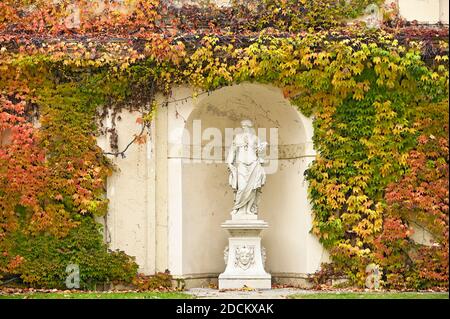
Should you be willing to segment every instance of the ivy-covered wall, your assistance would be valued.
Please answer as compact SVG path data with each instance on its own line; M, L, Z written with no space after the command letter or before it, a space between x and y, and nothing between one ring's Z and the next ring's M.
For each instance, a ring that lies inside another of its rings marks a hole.
M93 217L106 214L105 182L113 167L94 139L102 130L99 121L107 109L117 110L143 104L142 117L137 123L145 130L154 115L156 92L168 94L173 85L184 83L205 91L245 81L273 84L283 89L284 95L305 114L314 116L314 144L319 154L307 173L314 220L312 231L330 251L333 263L324 267L318 278L334 274L346 274L357 286L365 283L365 268L370 262L380 265L383 273L382 284L387 288L420 288L448 286L448 28L405 27L402 21L388 11L386 24L382 30L370 30L363 25L345 26L346 20L362 13L368 1L297 1L265 0L257 8L238 3L229 8L199 8L186 6L176 10L155 0L138 0L131 11L124 13L107 11L100 17L90 13L87 1L76 1L84 14L76 29L64 23L69 1L52 6L46 1L7 0L0 3L0 276L19 275L25 283L38 286L61 287L66 265L71 262L83 265L82 286L87 287L98 282L115 281L130 282L138 269L132 259L120 252L108 252ZM432 246L418 245L411 238L410 222L418 223L433 233L436 243ZM38 118L39 128L32 125Z

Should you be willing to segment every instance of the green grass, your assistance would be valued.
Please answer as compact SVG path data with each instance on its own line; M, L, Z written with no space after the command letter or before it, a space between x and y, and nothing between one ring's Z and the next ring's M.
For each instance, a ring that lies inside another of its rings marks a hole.
M179 292L114 292L110 293L106 292L82 292L66 293L62 292L50 293L45 293L40 292L36 293L7 294L0 294L0 299L188 299L193 297L189 295Z
M289 298L294 299L449 299L449 293L430 293L408 292L360 292L343 292L341 293L331 292L329 293L321 293L301 294L297 294L289 296Z

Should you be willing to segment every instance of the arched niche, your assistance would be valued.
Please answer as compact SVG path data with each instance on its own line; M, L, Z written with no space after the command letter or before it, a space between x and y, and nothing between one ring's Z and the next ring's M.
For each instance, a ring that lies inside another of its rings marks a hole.
M311 119L304 116L285 99L280 89L269 85L246 83L222 88L199 97L192 102L182 103L171 107L176 116L169 117L168 123L169 229L169 269L176 275L186 278L215 277L225 269L223 251L227 243L227 235L219 225L229 218L234 195L228 184L228 173L226 165L223 161L230 141L230 130L239 127L242 119L251 119L256 129L267 134L262 136L270 145L267 156L272 162L267 168L267 182L263 189L260 208L260 217L269 223L269 229L263 232L262 242L267 254L266 269L276 278L297 278L316 271L327 258L327 254L314 236L310 234L312 218L310 205L307 198L307 184L304 178L304 171L313 160L315 155L311 141L313 132ZM206 158L204 151L206 146L213 156ZM182 96L187 92L180 90L177 95Z

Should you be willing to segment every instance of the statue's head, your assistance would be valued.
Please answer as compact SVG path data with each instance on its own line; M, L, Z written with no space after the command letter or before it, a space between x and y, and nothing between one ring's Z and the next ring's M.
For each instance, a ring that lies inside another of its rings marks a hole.
M252 128L253 126L253 125L252 121L251 121L247 119L243 120L241 122L241 127L244 128Z

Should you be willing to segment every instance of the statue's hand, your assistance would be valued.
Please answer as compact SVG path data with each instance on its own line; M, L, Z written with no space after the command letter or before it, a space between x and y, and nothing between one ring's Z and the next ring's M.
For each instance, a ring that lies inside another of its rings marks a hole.
M261 142L260 144L259 142L258 148L258 152L263 152L266 148L268 145L268 143L266 142Z
M230 172L229 179L229 185L233 188L231 189L236 190L237 188L237 177L236 175L237 171L236 167L231 164L228 164L228 168Z

